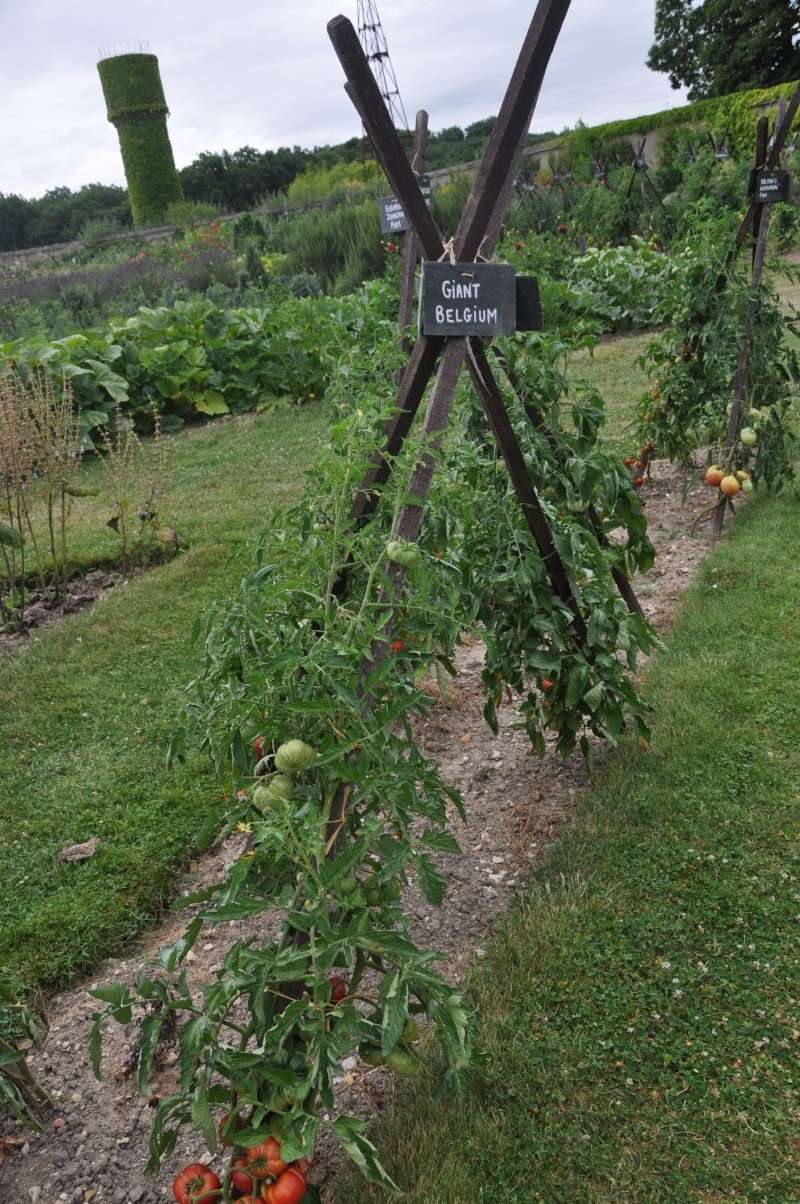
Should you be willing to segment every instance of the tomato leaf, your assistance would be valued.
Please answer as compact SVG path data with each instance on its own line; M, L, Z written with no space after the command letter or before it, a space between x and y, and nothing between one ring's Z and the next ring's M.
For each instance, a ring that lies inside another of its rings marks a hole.
M383 1005L382 1017L381 1048L384 1055L390 1054L401 1038L408 1014L408 985L401 971L397 970L385 977L381 985L379 998Z
M333 1119L333 1128L344 1150L362 1173L368 1180L382 1186L392 1193L399 1194L399 1189L380 1162L376 1148L365 1136L365 1123L354 1117L340 1116Z
M444 878L431 859L427 855L423 854L416 858L420 887L426 899L435 906L441 906L444 895Z
M139 1041L139 1049L137 1073L137 1082L139 1093L143 1095L147 1094L154 1055L158 1044L161 1028L167 1015L163 1010L146 1017L142 1023Z

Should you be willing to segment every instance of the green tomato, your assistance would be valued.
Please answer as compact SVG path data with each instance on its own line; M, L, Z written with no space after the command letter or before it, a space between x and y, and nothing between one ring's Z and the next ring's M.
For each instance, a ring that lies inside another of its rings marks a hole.
M404 1027L401 1040L405 1044L410 1045L418 1039L420 1034L419 1025L414 1020L409 1020Z
M752 480L747 479L742 482L741 487L742 493L746 495L751 495L754 491L754 486Z
M282 744L278 749L275 755L275 766L281 775L294 775L304 772L316 758L316 751L299 739L294 739Z
M281 774L276 774L268 781L267 786L268 790L286 800L290 800L294 794L294 784L290 778Z
M753 447L757 441L756 431L749 427L744 427L740 433L740 440L745 447Z
M352 872L346 874L339 880L338 887L340 892L345 895L349 895L353 893L358 889L359 881L355 874Z
M287 800L281 795L272 791L269 785L264 784L260 784L253 790L252 799L254 804L263 811L280 808L284 805Z
M387 1059L382 1053L380 1048L373 1045L366 1044L359 1047L359 1055L366 1064L375 1067L383 1067L387 1065Z
M389 560L404 567L416 567L420 562L420 551L417 545L406 540L398 539L390 542L387 546L387 555Z
M386 1063L389 1068L398 1074L409 1077L417 1075L422 1067L421 1061L411 1051L398 1046L387 1056Z

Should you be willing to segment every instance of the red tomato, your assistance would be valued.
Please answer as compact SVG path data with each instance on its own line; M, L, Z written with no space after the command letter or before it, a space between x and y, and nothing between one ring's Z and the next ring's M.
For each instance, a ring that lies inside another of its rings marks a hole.
M230 1179L231 1186L235 1191L249 1195L256 1190L257 1185L255 1176L249 1173L246 1169L246 1161L244 1156L234 1159Z
M293 1164L277 1179L275 1183L266 1188L263 1194L263 1198L267 1204L300 1204L306 1193L306 1179Z
M262 759L264 755L264 750L265 736L260 735L254 738L251 745L258 759Z
M391 642L391 651L394 653L398 653L403 651L405 646L404 641L400 639L397 639Z
M633 483L635 487L643 487L646 483L646 478L641 476L634 478Z
M547 678L543 678L541 684L543 690L547 691L553 688L556 683L552 680Z
M281 1143L273 1137L269 1137L262 1143L257 1146L248 1148L245 1153L245 1168L255 1178L260 1180L270 1176L279 1176L287 1169L288 1164L280 1158Z
M178 1204L216 1204L219 1197L216 1193L221 1187L221 1182L218 1176L204 1163L194 1163L186 1166L175 1178L172 1185L173 1195Z
M334 975L329 978L331 997L332 1003L339 1003L348 995L348 984L338 976Z

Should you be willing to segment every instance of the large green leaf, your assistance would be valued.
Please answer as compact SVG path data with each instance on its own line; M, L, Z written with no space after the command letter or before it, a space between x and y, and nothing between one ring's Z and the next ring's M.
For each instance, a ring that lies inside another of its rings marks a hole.
M199 412L211 416L217 416L227 414L230 412L229 408L222 395L214 390L207 390L204 395L200 400L195 401L195 409Z

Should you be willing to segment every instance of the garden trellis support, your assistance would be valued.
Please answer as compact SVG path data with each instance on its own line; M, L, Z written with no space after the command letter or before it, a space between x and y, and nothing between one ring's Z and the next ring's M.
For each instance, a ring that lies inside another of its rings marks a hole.
M648 187L654 195L658 204L662 206L663 202L659 192L652 180L649 173L649 167L644 154L647 140L646 135L642 140L637 150L635 150L632 165L632 173L626 196L630 197L635 180L639 179L644 214L649 214L648 195Z
M402 269L399 320L400 328L404 335L412 320L416 272L419 255L419 245L414 230L410 228L406 233ZM421 110L416 114L415 130L412 154L412 169L418 175L423 172L425 155L429 136L429 119L426 111ZM410 351L410 343L404 348Z
M371 81L367 63L360 58L344 18L337 18L328 29L348 77L346 90L358 112L378 158L407 215L410 237L413 230L427 260L440 260L447 250L438 228L419 191L415 177L381 98ZM576 628L582 641L583 620L566 573L556 551L547 520L535 494L499 388L495 380L481 340L471 337L468 342L467 366L498 443L509 467L518 497L557 594L573 612ZM442 341L423 336L418 340L400 386L395 417L387 426L384 450L374 453L373 464L362 483L354 502L353 519L363 523L376 507L380 487L389 477L392 459L400 451L433 370L428 364L440 353ZM510 163L479 249L481 258L489 258L499 237L502 221L516 180L515 169L527 140L530 117L511 156ZM622 570L614 567L612 577L631 614L644 614L630 582ZM530 421L555 450L556 440L536 407L526 400L523 404ZM599 517L592 507L586 515L594 535L603 546L608 546ZM337 597L345 591L346 569L336 584ZM500 361L512 388L519 394L519 384ZM397 534L404 538L416 538L418 528L412 534L399 528ZM457 233L453 253L460 258ZM412 494L418 497L418 490L412 486Z
M800 86L799 84L784 111L780 113L776 122L773 139L764 160L764 169L771 172L779 166L792 124L800 108ZM745 244L752 229L760 208L759 204L755 199L751 199L736 236L736 249Z
M771 217L772 203L758 201L757 189L752 203L754 207L750 224L752 229L752 293L748 304L742 340L733 387L733 392L722 462L727 464L730 460L740 429L754 334L758 313ZM767 117L761 117L756 124L756 144L753 180L759 171L767 170L771 154L769 146L769 125ZM779 147L774 158L775 165L780 164L780 155L789 127L786 118L787 106L782 105L777 116L772 148ZM725 512L731 503L724 495L713 510L712 533L714 539L719 539L723 528ZM779 129L784 136L778 144Z
M438 368L422 426L423 450L410 480L409 501L399 515L393 537L415 542L417 538L435 466L435 454L441 443L461 369L468 360L474 382L498 438L527 521L537 543L554 590L570 610L577 644L584 646L587 632L581 611L534 490L501 395L479 341L463 338L435 339L423 334L418 338L398 391L396 415L388 427L385 447L356 495L352 516L359 522L367 518L377 504L375 487L389 478L392 457L400 450L438 363ZM510 195L521 146L531 122L545 72L570 5L570 0L540 0L450 248L456 262L474 262L491 254ZM341 15L329 23L328 32L347 78L347 91L366 126L384 170L427 259L439 260L445 249L440 232L424 200L350 21ZM386 660L395 619L395 605L405 582L405 567L392 562L387 569L388 584L382 598L389 615L360 671L365 694L370 674ZM342 782L332 803L327 832L327 851L333 855L345 823L351 787Z

